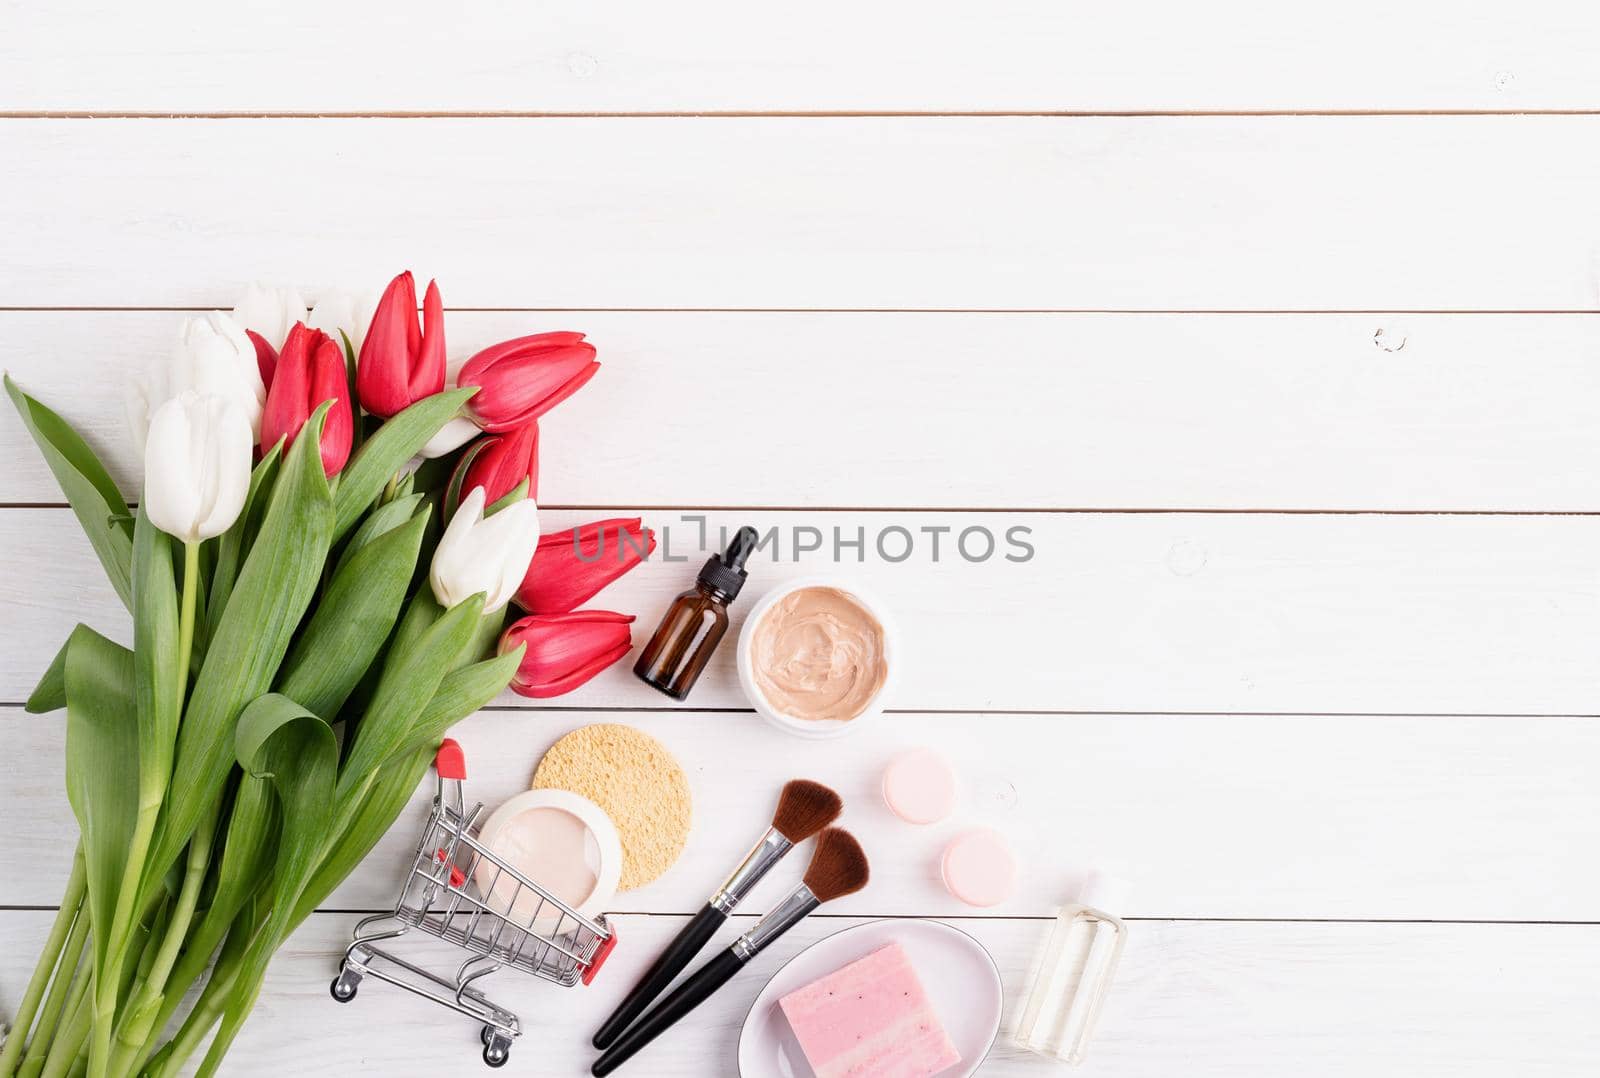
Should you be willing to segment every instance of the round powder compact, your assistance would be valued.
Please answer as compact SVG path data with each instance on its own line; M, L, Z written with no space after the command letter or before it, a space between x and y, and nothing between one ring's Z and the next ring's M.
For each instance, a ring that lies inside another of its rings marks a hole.
M946 818L953 811L956 798L956 775L943 755L931 749L919 748L902 753L890 762L883 775L881 790L886 806L898 817L912 824L931 824Z
M617 889L627 892L652 882L674 864L686 844L692 817L692 802L688 782L680 764L659 741L631 727L618 724L599 724L580 728L559 739L543 757L531 782L535 789L564 789L578 794L597 804L616 828L624 857Z
M946 889L957 899L972 906L987 907L998 905L1010 897L1015 888L1018 871L1016 860L1004 836L991 829L979 829L957 836L945 849L941 862L941 875Z
M510 799L492 813L479 831L479 842L499 860L584 917L595 920L615 895L623 862L619 836L607 816L592 801L563 789L529 790ZM575 927L562 911L488 858L480 858L474 870L475 882L494 907L538 932L564 931Z

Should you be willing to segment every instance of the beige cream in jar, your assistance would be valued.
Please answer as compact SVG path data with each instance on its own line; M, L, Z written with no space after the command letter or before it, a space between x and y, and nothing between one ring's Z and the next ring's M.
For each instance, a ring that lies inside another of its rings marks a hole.
M810 736L831 736L877 709L890 674L890 641L884 621L868 600L848 589L826 583L801 583L767 597L752 612L741 637L739 659L741 679L758 711L784 728Z

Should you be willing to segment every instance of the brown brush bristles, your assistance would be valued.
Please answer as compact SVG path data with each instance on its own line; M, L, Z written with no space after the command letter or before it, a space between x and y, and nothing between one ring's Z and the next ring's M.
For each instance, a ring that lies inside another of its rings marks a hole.
M831 789L813 781L798 779L786 783L781 792L779 801L771 825L791 843L798 844L808 839L838 818L842 811L842 798Z
M804 883L821 903L860 891L869 881L869 865L865 854L857 840L849 832L836 828L827 828L820 833L813 857L804 877Z

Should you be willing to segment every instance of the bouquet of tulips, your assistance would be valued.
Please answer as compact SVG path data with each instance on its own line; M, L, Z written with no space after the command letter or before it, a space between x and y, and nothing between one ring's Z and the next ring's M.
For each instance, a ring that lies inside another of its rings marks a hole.
M420 319L409 272L391 282L368 321L352 299L327 299L310 312L292 291L253 288L232 317L218 313L189 320L172 355L146 370L129 397L134 440L144 453L143 494L131 508L90 448L60 417L6 379L6 387L132 619L131 650L82 624L71 634L26 705L34 713L66 709L66 792L82 833L61 907L0 1055L0 1075L171 1076L210 1038L199 1074L213 1074L255 1002L271 955L384 835L422 779L444 731L510 686L535 697L564 693L628 652L630 617L576 608L650 552L654 539L634 521L604 521L541 540L535 498L539 418L596 373L595 350L577 333L546 333L495 344L454 369L447 361L440 290L430 283ZM511 600L528 615L505 628Z

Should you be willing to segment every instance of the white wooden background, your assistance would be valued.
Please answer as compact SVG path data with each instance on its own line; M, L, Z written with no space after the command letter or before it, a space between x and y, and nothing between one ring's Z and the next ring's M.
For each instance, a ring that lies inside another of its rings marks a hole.
M592 1027L753 835L780 781L799 773L837 784L876 867L873 887L811 921L636 1066L643 1075L731 1074L735 1031L763 976L806 943L865 916L954 916L993 951L1015 1005L1052 909L1092 865L1134 878L1132 943L1085 1075L1579 1075L1600 1067L1600 662L1600 8L1581 4L1355 0L1324 11L1261 2L696 4L541 2L163 4L0 2L0 362L126 467L119 382L190 310L229 306L248 279L376 288L401 267L442 281L454 353L529 329L582 328L601 347L602 375L549 418L543 444L547 527L633 510L688 543L692 522L834 528L1028 526L1038 556L1026 565L915 558L836 567L887 597L905 631L906 670L892 715L851 741L799 745L744 710L726 648L687 707L673 708L617 669L550 707L510 697L458 728L484 800L521 790L544 746L587 721L628 721L665 740L690 770L698 822L685 859L655 886L617 899L624 946L595 988L567 993L501 979L534 1028L512 1057L525 1073L582 1074ZM0 697L4 726L0 1013L13 1007L59 891L73 832L61 785L61 722L17 707L74 620L126 636L123 616L18 422L0 420ZM473 1030L377 987L343 1009L324 990L355 913L388 902L411 818L283 952L228 1072L430 1076L476 1069ZM899 747L927 742L964 762L963 822L1003 827L1028 862L1017 898L981 917L942 896L931 863L956 821L923 832L893 822L872 795L880 765ZM650 622L689 571L653 561L601 598ZM1050 1073L1001 1042L984 1075ZM750 595L831 559L757 566Z

